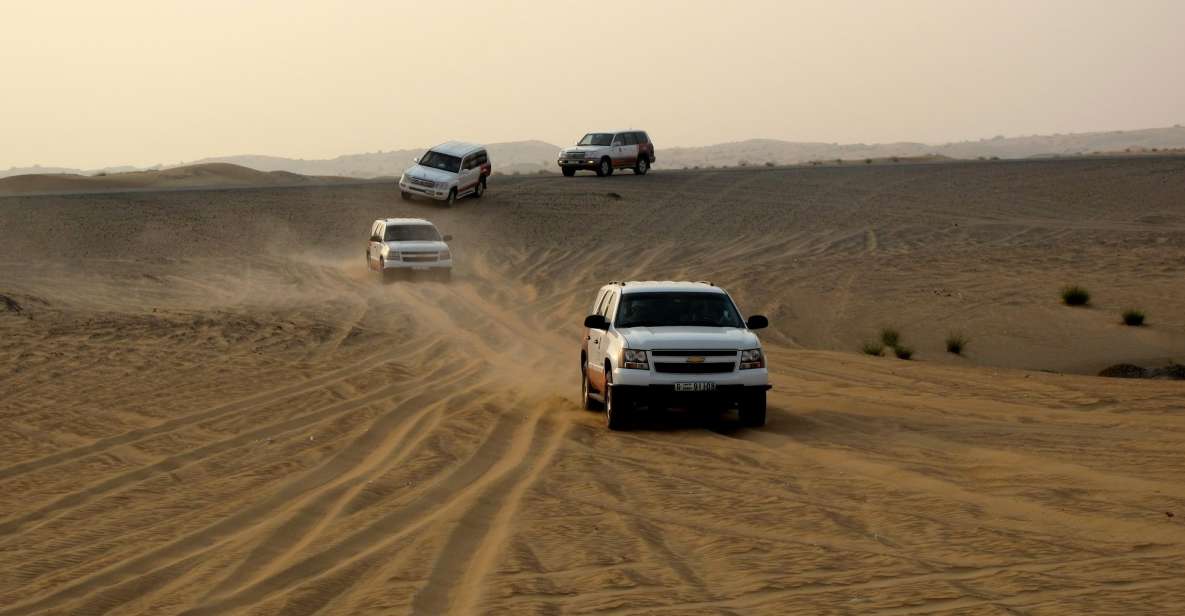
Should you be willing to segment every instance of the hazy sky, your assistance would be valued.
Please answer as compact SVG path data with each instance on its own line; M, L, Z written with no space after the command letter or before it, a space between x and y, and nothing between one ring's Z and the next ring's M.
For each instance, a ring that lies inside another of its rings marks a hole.
M119 0L65 2L0 0L0 168L33 164L90 167L121 164L146 165L246 153L309 158L428 145L453 138L487 142L538 139L565 145L593 128L647 128L658 146L699 145L757 137L829 142L948 141L990 136L1153 127L1185 123L1185 1L865 1L605 2L454 0L320 2Z

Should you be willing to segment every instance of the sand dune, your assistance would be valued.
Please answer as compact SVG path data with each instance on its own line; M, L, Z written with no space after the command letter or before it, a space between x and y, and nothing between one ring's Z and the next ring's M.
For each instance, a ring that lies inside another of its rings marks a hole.
M85 193L183 189L218 188L271 187L351 182L358 181L345 178L305 176L285 171L264 172L228 163L204 163L159 170L130 172L88 176L72 174L31 174L0 178L0 196L39 194Z
M1108 364L1185 359L1185 159L666 172L648 176L497 178L485 199L446 210L428 202L402 203L388 185L0 198L0 548L0 614L463 614L1178 613L1185 601L1176 566L1184 558L1185 384L1087 376ZM576 404L579 324L597 286L613 278L708 278L732 290L744 310L771 316L766 342L775 385L766 429L739 429L731 417L656 416L632 433L612 433ZM363 266L364 230L376 216L427 216L452 235L459 269L453 283L380 284ZM919 361L863 357L858 344L886 324L899 328ZM1092 308L1059 306L1056 290L1072 281L1093 290ZM964 358L943 353L942 338L956 328L973 340ZM1147 328L1122 327L1117 310L1132 304L1149 313Z

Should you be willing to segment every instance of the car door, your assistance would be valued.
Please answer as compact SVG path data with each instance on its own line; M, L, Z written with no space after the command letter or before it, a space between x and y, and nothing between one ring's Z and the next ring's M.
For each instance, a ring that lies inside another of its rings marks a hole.
M605 383L604 365L606 356L606 349L608 345L607 332L596 329L589 329L588 363L590 384L598 391L603 392ZM605 295L595 313L608 319L609 310L616 293L610 289Z
M382 240L385 229L383 222L376 222L372 227L368 244L368 265L374 269L378 269L378 265L381 254Z
M623 166L624 162L626 144L625 143L625 133L615 134L610 149L610 156L614 167L618 167Z
M637 134L634 132L628 132L623 134L624 140L624 144L622 150L622 166L633 166L636 164L638 155L638 145Z
M479 179L480 168L476 163L476 152L465 157L462 162L458 184L458 196L461 194L473 189L477 184Z

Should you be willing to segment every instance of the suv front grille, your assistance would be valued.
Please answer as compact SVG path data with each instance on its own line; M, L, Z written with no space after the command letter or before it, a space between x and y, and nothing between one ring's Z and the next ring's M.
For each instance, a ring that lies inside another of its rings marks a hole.
M704 374L727 373L733 372L735 367L735 363L729 362L695 363L681 363L655 362L655 372L682 374Z
M409 179L410 183L417 185L431 188L435 186L435 182L425 179L412 176Z
M405 253L401 253L402 261L409 262L427 262L429 261L434 262L438 260L438 252L412 253Z
M657 357L662 356L676 357L699 356L721 356L736 356L739 351L735 350L685 350L679 349L677 350L657 350L651 351L652 355Z

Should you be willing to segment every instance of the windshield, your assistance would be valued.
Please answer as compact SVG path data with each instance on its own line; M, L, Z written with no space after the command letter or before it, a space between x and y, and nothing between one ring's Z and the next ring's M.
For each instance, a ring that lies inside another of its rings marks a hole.
M612 144L613 134L609 133L588 133L579 141L578 145L608 146Z
M658 292L654 293L623 293L616 317L616 328L683 326L727 327L740 328L744 327L740 317L729 297L721 293L687 292Z
M384 241L440 241L440 235L434 226L420 225L387 226Z
M455 173L460 170L461 158L429 150L421 159L418 164L429 167Z

